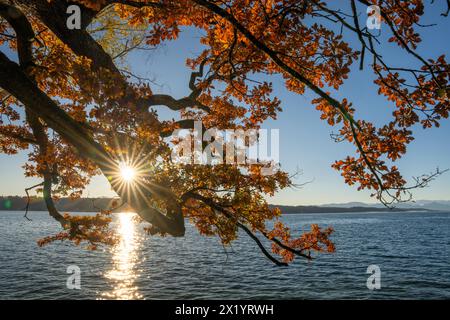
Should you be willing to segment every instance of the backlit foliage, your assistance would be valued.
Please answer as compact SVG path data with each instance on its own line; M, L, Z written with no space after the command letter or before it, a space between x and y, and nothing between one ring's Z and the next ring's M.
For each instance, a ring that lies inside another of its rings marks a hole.
M415 51L420 43L421 18L425 11L423 1L361 0L337 1L301 0L165 0L103 1L75 0L82 8L83 30L65 30L66 1L28 0L12 0L0 5L0 45L18 52L20 68L16 68L6 56L1 57L2 69L15 70L13 75L0 74L0 114L1 151L8 154L30 149L29 160L24 166L26 175L44 179L42 187L51 215L59 221L65 230L58 235L41 240L40 246L55 240L85 241L92 247L115 242L108 228L110 218L102 214L92 217L74 217L57 213L51 198L63 195L79 196L93 175L104 174L119 196L150 224L146 229L150 234L184 235L184 218L188 218L204 236L218 236L226 246L236 239L239 230L252 237L268 258L281 265L297 256L311 258L311 252L335 252L330 237L334 229L312 225L310 231L295 236L279 219L280 211L269 207L266 197L293 185L289 175L281 171L271 176L261 175L261 165L182 165L171 162L171 150L167 138L175 128L189 128L193 119L201 119L205 128L232 129L257 129L266 120L276 118L283 104L274 94L271 79L279 75L288 91L301 95L308 89L317 96L310 102L319 111L319 117L337 130L335 139L355 145L355 153L331 165L341 172L346 184L373 191L373 195L387 205L409 199L411 189L424 186L441 172L421 176L411 185L403 178L394 162L402 157L413 139L412 126L419 125L424 128L437 127L449 114L449 66L444 55L423 58ZM188 87L192 94L182 99L152 92L152 83L134 76L126 67L126 54L134 50L150 50L181 37L186 27L200 30L203 51L195 57L186 53L187 66L193 70ZM380 127L358 118L358 106L353 105L349 97L340 101L333 97L355 67L356 61L365 72L373 72L378 90L394 108L392 121ZM384 31L390 34L387 44L365 28L359 14L372 4L380 5ZM138 169L138 179L130 185L122 186L116 176L118 163L125 159ZM394 46L414 64L394 67L380 54L381 46ZM161 121L151 106L165 106L180 113L182 121ZM273 253L280 256L284 262L278 261L269 254L257 235L271 242ZM21 82L31 79L30 92L23 92ZM37 107L33 102L39 98L49 108ZM274 229L267 228L267 221L274 221ZM41 93L53 100L46 101Z

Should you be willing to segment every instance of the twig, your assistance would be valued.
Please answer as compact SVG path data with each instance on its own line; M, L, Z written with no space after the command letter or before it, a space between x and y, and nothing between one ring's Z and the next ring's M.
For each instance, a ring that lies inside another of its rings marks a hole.
M27 197L27 205L26 203L24 218L25 218L29 221L32 221L32 219L28 218L27 214L28 215L31 198L30 199L29 191L36 188L40 186L43 186L44 182L42 182L38 184L31 187L25 189L25 190Z

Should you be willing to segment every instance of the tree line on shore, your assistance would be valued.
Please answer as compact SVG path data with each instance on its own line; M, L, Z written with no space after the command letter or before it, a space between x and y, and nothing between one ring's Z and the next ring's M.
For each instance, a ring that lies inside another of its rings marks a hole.
M66 198L61 198L55 202L57 210L71 212L97 212L101 210L109 210L113 208L117 208L116 210L128 210L129 208L125 205L118 207L119 201L113 198L80 198L76 199ZM382 207L383 208L356 206L348 207L304 206L300 205L296 206L273 205L270 207L278 207L284 214L297 213L331 213L354 212L367 212L410 211L414 208L395 208L391 209ZM28 198L20 196L1 196L0 201L1 205L0 210L7 211L25 211L28 202ZM30 197L29 200L29 211L46 211L46 207L44 199L40 197ZM422 211L430 211L423 209L415 209Z

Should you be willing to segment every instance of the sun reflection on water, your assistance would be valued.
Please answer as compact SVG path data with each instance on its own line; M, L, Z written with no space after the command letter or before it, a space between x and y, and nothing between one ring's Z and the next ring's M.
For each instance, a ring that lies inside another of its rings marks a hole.
M102 298L107 299L118 299L122 300L139 299L143 298L136 283L139 273L137 269L140 260L139 253L139 249L141 242L140 237L136 229L136 223L134 219L135 214L131 213L120 213L118 216L117 232L120 237L120 242L112 248L112 262L113 266L112 270L106 272L105 276L112 284L114 288L110 291L102 294Z

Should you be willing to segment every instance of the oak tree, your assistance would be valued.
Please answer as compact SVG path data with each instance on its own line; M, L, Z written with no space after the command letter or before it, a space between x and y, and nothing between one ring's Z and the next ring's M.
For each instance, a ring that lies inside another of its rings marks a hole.
M217 235L225 246L235 239L240 229L255 241L265 256L278 265L284 265L298 256L311 260L313 252L334 252L334 246L330 239L331 229L312 225L310 231L296 236L279 219L281 211L269 207L266 197L292 185L291 177L283 170L271 175L260 174L265 164L233 165L229 164L211 165L181 164L171 161L171 144L166 140L176 128L192 128L193 120L201 120L205 128L232 129L257 129L268 119L275 119L281 110L281 101L273 94L271 79L280 75L287 90L302 96L308 89L317 96L311 101L324 121L336 128L335 141L346 141L354 146L355 153L333 164L347 184L373 191L373 195L386 205L410 199L411 189L425 186L441 172L420 176L409 185L394 163L404 155L413 137L411 128L418 125L424 128L437 127L449 114L449 66L444 55L424 58L416 52L421 40L420 29L426 27L420 21L426 9L421 0L348 0L342 1L294 0L0 0L0 114L1 151L7 155L30 149L29 160L24 167L26 176L42 178L41 188L49 213L63 226L60 234L40 240L40 246L55 240L70 240L76 243L86 242L93 248L100 244L114 244L109 209L92 216L75 216L58 212L53 200L60 196L78 197L94 175L103 174L122 201L128 203L147 225L148 233L183 237L186 217L206 236ZM126 67L125 55L135 50L150 50L181 37L184 28L195 28L202 31L200 55L191 56L186 52L187 66L193 70L187 86L191 93L180 99L167 94L153 94L152 83L133 74ZM380 127L358 117L358 107L352 104L350 97L339 101L332 93L341 88L355 63L366 72L375 74L378 94L386 96L394 108L390 122ZM378 5L384 33L390 33L387 42L376 31L368 29L361 15L370 5ZM394 65L380 53L380 46L397 46L403 55L416 61L408 65ZM118 173L120 163L126 161L138 169L137 180L125 184ZM74 5L80 8L80 28L67 28L68 7ZM154 106L162 106L180 113L180 121L161 120ZM272 253L267 250L261 237L272 243ZM267 221L273 221L273 228L267 228Z

